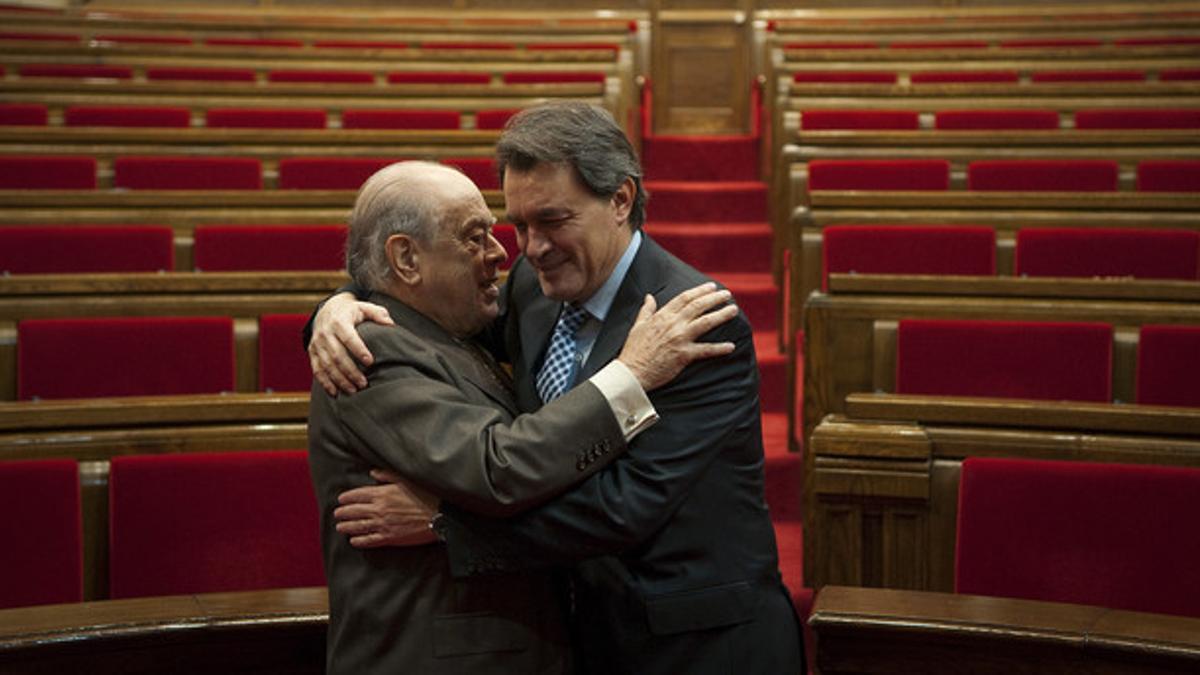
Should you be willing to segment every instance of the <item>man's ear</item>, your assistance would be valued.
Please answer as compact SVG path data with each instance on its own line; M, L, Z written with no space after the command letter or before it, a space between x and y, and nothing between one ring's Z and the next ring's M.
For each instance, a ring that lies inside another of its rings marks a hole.
M633 177L626 177L611 198L611 202L614 208L614 215L618 224L626 223L632 210L637 190Z
M421 280L419 253L416 243L408 234L396 234L389 237L385 243L387 257L393 273L400 282L410 286L419 284Z

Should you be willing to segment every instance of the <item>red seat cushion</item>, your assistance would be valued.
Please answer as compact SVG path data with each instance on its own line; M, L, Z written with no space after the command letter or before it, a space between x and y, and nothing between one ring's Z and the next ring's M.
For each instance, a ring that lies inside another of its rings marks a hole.
M191 112L185 107L114 106L71 106L64 111L64 123L68 126L148 127L161 127L184 128L190 126Z
M393 163L401 160L397 158L349 158L345 157L319 158L300 158L283 158L279 163L278 185L280 189L339 190L356 190L372 175L379 170Z
M919 129L919 114L914 111L892 110L810 110L801 112L801 129L808 130L914 130Z
M115 598L324 585L319 538L318 512L307 463L307 454L303 450L117 457L112 461L110 477L110 596Z
M1019 74L1014 71L927 71L910 74L910 81L914 84L959 83L1009 83L1014 84L1019 82Z
M273 82L306 83L335 83L358 84L373 84L375 80L374 74L366 71L300 70L276 70L268 73L268 81Z
M865 84L895 84L899 78L895 72L875 71L801 71L793 74L793 83L842 83Z
M253 82L256 78L255 70L244 68L214 68L192 67L159 67L157 68L147 68L145 72L147 80L211 81Z
M971 162L968 166L968 189L986 191L1058 191L1105 192L1117 190L1119 173L1117 162L1108 160L982 160Z
M33 156L11 155L0 157L0 189L95 189L97 184L96 174L97 170L96 161L93 157L60 155L54 156Z
M1072 277L1132 277L1150 279L1170 279L1197 280L1200 263L1200 232L1185 230L1154 230L1107 228L1041 228L1020 230L1017 235L1014 265L1016 275Z
M238 271L337 270L345 268L345 244L347 231L345 225L303 226L212 226L198 226L194 232L194 263L197 270L208 271Z
M33 225L0 228L0 273L23 274L53 274L107 272L149 272L174 269L174 232L167 226L64 226Z
M4 543L4 554L0 556L0 609L44 604L82 602L82 537L80 487L77 462L67 459L23 461L6 460L0 463L0 539Z
M1076 128L1083 129L1200 129L1200 109L1134 109L1108 109L1078 110L1075 115Z
M215 393L234 390L233 323L228 317L139 317L135 318L31 319L18 323L18 398L26 400L37 397L47 399Z
M390 73L386 79L392 84L488 84L491 80L491 75L487 73L422 71L408 72L403 71Z
M530 71L528 72L510 72L504 73L503 78L504 83L509 84L534 83L595 83L604 84L606 75L602 72L564 71Z
M206 126L214 128L268 128L291 129L322 129L326 127L327 120L325 111L320 109L259 109L237 108L212 108L206 112Z
M945 160L812 160L808 165L809 190L946 190L949 186L950 164Z
M133 75L132 67L126 66L91 64L32 64L19 67L19 73L21 77L49 77L131 79Z
M461 125L461 112L454 110L412 110L397 109L393 110L344 110L342 117L342 127L348 129L459 129Z
M993 228L980 226L893 226L843 225L826 227L823 231L822 255L823 261L822 285L825 289L829 273L972 275L995 275L995 234Z
M115 187L134 189L223 190L256 190L262 188L262 171L260 162L257 158L174 156L138 156L134 157L118 157L113 161L114 175L113 182Z
M1200 537L1191 536L1200 517L1200 470L1176 467L983 458L973 457L962 463L956 553L956 592L1101 606L1122 610L1200 616Z
M0 104L0 125L43 126L48 125L48 108L42 104Z
M1138 163L1136 183L1138 191L1149 192L1200 192L1200 160L1146 160Z
M307 353L302 342L302 330L308 319L308 314L273 314L261 316L259 320L259 390L280 392L287 391L308 391L311 387L313 378Z
M1137 403L1149 405L1166 405L1200 407L1200 326L1154 325L1145 325L1141 328L1138 346L1137 386Z
M1070 71L1049 71L1033 72L1030 77L1033 83L1068 82L1101 82L1124 81L1145 81L1145 73L1141 71L1129 70L1074 70Z
M475 125L477 129L484 130L497 130L502 129L509 119L519 111L519 109L496 109L492 110L481 110L476 113L475 118Z
M995 130L1018 129L1058 129L1060 125L1059 112L1052 110L948 110L935 113L935 128L941 130Z
M899 321L896 358L896 393L956 396L973 396L1105 402L1111 401L1112 326L1099 323L1079 323L931 320L909 320Z
M442 160L443 164L456 167L475 183L480 190L500 190L499 176L496 169L494 158L487 157L485 158L450 158Z

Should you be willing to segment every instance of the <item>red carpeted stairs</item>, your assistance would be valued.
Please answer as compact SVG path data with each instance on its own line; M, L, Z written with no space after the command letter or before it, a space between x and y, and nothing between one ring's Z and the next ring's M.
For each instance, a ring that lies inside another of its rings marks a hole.
M649 198L645 231L668 250L728 286L755 328L755 344L760 370L765 455L765 490L777 536L782 573L802 616L807 616L813 593L804 586L802 564L801 482L802 457L788 451L786 413L787 397L786 358L778 348L777 289L771 276L771 232L767 212L767 184L758 180L758 138L753 136L711 137L653 136L643 140L643 161Z

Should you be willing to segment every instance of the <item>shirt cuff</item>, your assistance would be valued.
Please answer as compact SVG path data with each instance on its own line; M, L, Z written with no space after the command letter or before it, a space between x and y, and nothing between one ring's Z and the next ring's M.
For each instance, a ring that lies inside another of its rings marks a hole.
M637 380L624 364L617 360L613 360L592 376L589 381L596 386L607 400L627 442L656 423L659 417L645 392Z

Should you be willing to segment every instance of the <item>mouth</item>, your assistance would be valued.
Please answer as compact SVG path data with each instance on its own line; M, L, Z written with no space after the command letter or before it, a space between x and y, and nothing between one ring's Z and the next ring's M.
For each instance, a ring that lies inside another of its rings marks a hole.
M486 280L480 284L480 288L483 293L490 298L497 298L499 294L499 290L498 286L499 282L499 276L497 275Z

